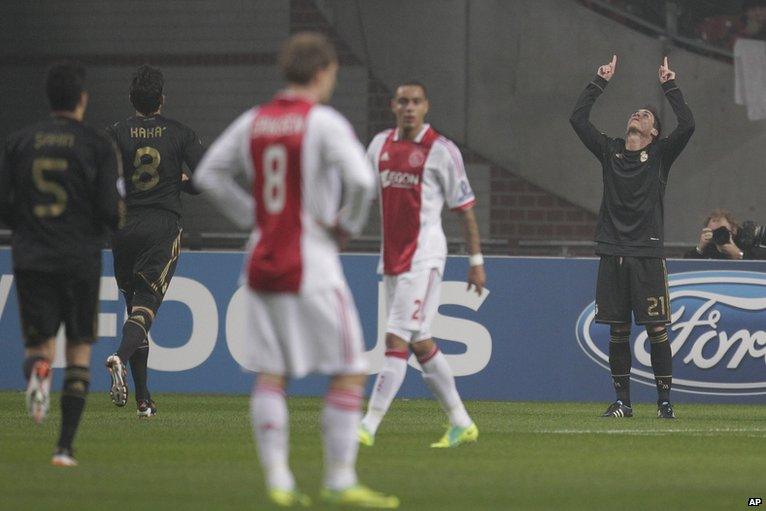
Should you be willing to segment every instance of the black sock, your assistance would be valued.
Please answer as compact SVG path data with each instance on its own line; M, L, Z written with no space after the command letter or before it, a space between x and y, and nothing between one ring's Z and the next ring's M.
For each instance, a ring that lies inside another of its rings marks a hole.
M630 331L618 331L612 330L610 333L609 358L610 368L617 399L621 401L627 406L631 406L630 395L630 374L632 362L629 341Z
M130 366L135 388L135 395L136 401L146 400L150 399L147 383L147 366L149 350L148 344L136 350L130 358Z
M44 357L39 355L31 355L26 357L23 363L22 367L24 376L27 381L29 381L34 365L37 361L44 360L42 361L48 360Z
M655 332L649 332L651 362L655 378L658 394L658 402L669 401L672 381L672 354L669 341L668 333L666 329Z
M90 379L89 367L81 366L70 366L65 369L64 380L61 399L61 408L62 414L60 435L57 446L61 449L71 450L74 437L80 421L89 387Z
M142 308L137 308L137 311L131 313L128 318L123 327L122 338L117 354L120 358L123 364L126 364L136 350L147 342L147 336L152 323L152 317L149 312Z

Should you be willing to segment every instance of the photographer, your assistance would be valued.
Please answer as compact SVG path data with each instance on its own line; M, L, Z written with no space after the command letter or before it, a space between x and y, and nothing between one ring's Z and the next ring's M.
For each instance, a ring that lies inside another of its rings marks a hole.
M707 218L701 233L698 245L684 254L684 258L709 259L731 259L735 260L748 259L762 259L763 249L757 245L762 244L763 227L756 225L752 222L745 222L742 227L738 225L730 211L723 209L716 209Z

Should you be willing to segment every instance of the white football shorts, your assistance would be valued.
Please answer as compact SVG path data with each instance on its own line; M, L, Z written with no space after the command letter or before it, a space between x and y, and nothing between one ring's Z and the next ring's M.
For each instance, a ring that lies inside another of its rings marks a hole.
M411 271L394 276L390 275L384 275L388 313L386 332L391 333L408 342L416 342L432 338L431 326L439 306L442 271L438 268L425 268L419 270Z
M274 374L295 378L300 378L312 373L329 375L342 374L366 374L367 364L363 355L365 351L362 329L352 294L347 287L321 291L307 295L287 293L259 293L248 288L246 301L249 341L252 365L256 372Z

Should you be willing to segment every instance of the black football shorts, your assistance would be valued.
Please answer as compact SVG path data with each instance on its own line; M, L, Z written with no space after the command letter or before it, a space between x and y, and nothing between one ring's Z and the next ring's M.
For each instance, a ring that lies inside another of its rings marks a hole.
M97 328L100 281L100 271L90 272L86 275L69 274L17 269L14 273L25 346L30 347L37 346L56 335L62 323L65 327L67 343L94 343L97 337Z
M666 264L663 258L638 257L601 255L598 273L596 295L596 314L595 321L601 323L631 323L633 317L637 325L658 324L669 324L671 320Z
M115 233L112 239L115 278L129 308L133 305L148 307L155 311L159 308L175 271L180 251L180 240L182 229L177 215L173 212L151 208L141 208L129 213L124 227Z

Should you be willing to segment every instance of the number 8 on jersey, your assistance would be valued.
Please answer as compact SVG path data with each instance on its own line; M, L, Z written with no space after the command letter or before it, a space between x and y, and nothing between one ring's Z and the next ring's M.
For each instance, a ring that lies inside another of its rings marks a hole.
M262 197L265 208L268 213L274 215L281 213L284 208L286 195L285 186L285 182L287 170L287 151L284 145L280 144L272 144L265 149L263 153L263 192Z
M301 218L301 158L306 116L312 104L296 101L289 109L271 107L267 105L260 108L255 117L251 136L250 145L254 173L253 194L256 204L256 220L260 233L258 241L249 261L249 284L255 290L273 292L297 292L300 287L302 273L301 238L302 229Z

